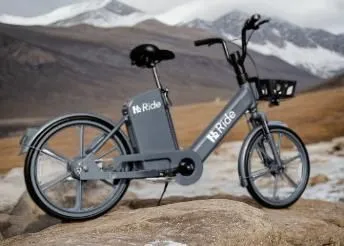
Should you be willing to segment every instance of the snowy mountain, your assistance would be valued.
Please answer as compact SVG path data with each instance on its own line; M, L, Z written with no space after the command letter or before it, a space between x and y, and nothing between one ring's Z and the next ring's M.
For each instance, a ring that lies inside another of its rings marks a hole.
M137 23L152 17L130 6L115 0L90 0L88 1L61 7L49 13L40 16L32 17L22 17L6 15L0 15L0 22L2 23L28 26L36 25L71 26L81 24L88 24L101 27L128 26L137 24Z
M331 77L344 69L344 35L336 35L319 29L303 28L280 19L274 18L269 23L265 25L257 32L252 37L249 46L251 49L263 54L268 55L276 56L290 64L301 67L310 72L321 77ZM207 29L215 34L224 36L230 40L240 36L243 23L250 15L240 11L233 11L211 22L200 19L196 19L183 25L195 28ZM239 44L241 43L238 39L235 43Z
M62 27L66 27L81 24L87 24L104 28L120 26L132 26L148 19L156 19L161 22L170 25L180 25L208 30L216 35L221 35L229 39L240 36L241 28L244 22L250 15L240 11L233 11L208 21L209 17L209 13L222 13L226 10L220 7L216 1L203 1L204 4L200 4L199 1L191 1L176 7L163 13L155 15L150 15L143 12L121 2L116 0L89 0L89 1L62 7L44 15L33 17L20 17L5 15L0 15L0 22L4 23L20 25L49 25ZM249 47L254 50L265 55L276 56L290 64L300 67L320 77L329 77L343 71L344 69L344 34L336 35L320 29L304 28L280 19L273 17L271 22L263 27L257 32L253 36ZM235 42L240 45L240 40Z
M134 25L150 17L142 12L130 6L114 0L111 1L106 1L106 4L100 6L102 7L95 9L91 9L77 15L64 19L57 21L51 25L58 26L71 26L81 24L87 24L102 27L129 26Z
M49 25L59 21L67 19L89 11L95 10L103 7L112 1L110 0L93 0L91 1L83 2L70 5L61 7L53 11L43 15L32 17L24 17L14 16L3 14L5 15L0 15L0 22L2 23L20 25L24 26L39 25Z

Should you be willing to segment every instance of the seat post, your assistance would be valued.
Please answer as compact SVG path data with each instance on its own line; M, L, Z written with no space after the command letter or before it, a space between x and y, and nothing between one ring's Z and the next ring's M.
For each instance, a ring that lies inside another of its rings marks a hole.
M157 86L161 91L162 87L158 76L156 67L154 66L152 69L155 80Z

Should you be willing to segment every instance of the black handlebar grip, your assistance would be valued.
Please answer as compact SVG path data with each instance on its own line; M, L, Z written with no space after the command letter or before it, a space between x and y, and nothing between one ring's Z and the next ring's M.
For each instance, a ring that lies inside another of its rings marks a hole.
M256 22L260 20L261 16L259 14L255 14L253 15L246 21L245 25L247 29L253 29L255 26Z
M208 39L198 40L194 42L195 47L196 46L209 45L209 46L214 44L217 43L221 43L224 41L220 38L210 38Z
M263 25L264 24L270 22L270 19L267 19L263 20L257 23L257 26Z
M203 39L205 40L198 40L194 42L194 45L197 46L207 45L208 43L208 39Z

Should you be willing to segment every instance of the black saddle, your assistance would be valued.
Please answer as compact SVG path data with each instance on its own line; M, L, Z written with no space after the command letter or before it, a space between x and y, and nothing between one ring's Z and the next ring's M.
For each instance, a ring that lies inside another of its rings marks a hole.
M175 58L175 56L173 52L168 50L161 50L156 46L152 44L143 44L136 47L132 50L130 54L130 58L132 62L132 65L135 65L142 68L152 68L158 63L164 60L170 60Z

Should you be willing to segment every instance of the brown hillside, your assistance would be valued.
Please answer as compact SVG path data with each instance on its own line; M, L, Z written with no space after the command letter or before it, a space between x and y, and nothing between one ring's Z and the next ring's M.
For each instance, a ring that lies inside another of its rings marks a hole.
M344 135L344 86L338 88L325 90L306 93L300 95L288 101L283 101L279 107L268 107L268 103L260 103L260 110L266 112L270 120L278 120L287 123L289 127L295 130L303 139L306 143L310 143L328 140L335 137ZM176 117L175 120L178 136L182 143L188 145L195 139L210 121L224 106L226 102L211 102L213 103L198 104L190 106L183 106L176 108L174 112ZM243 119L225 139L225 141L232 140L241 140L248 131L248 127Z
M134 27L123 27L104 29L85 25L81 25L68 28L44 27L24 27L0 24L0 120L4 120L16 118L51 117L64 113L71 112L100 110L111 106L112 112L119 109L125 100L140 92L154 87L154 81L150 70L137 68L132 66L129 57L130 50L141 43L153 43L164 49L169 49L176 53L176 59L158 65L163 83L173 91L172 98L176 104L188 104L209 101L218 96L223 97L231 95L231 89L237 88L233 72L226 63L221 47L194 47L193 41L211 36L208 32L179 27L168 27L160 23L149 21ZM261 76L269 76L273 78L286 78L299 81L298 90L306 89L322 83L322 80L277 58L251 52L256 62ZM248 62L248 69L252 72L252 65ZM230 45L229 49L234 50L234 46Z
M282 102L280 107L269 108L266 103L261 103L261 110L266 111L270 120L279 120L285 122L301 136L306 143L310 143L332 139L334 137L340 136L344 135L344 87L339 88L319 91L302 94L290 100ZM175 107L172 111L179 141L181 146L189 146L212 119L221 109L224 105L224 102L212 102L206 103ZM22 166L23 162L23 157L17 155L19 151L19 137L8 138L0 139L0 172L4 172L13 167ZM247 124L242 120L225 139L225 141L232 140L242 140L248 131ZM60 145L64 146L62 139ZM109 114L113 117L115 115Z
M342 75L338 75L330 79L326 82L320 85L316 86L315 87L310 89L309 91L313 91L325 89L330 89L339 87L344 86L344 74L340 74Z

